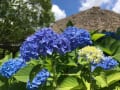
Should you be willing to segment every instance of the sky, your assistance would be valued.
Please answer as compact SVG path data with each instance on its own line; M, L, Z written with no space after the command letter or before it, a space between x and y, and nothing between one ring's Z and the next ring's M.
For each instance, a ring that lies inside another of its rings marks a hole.
M52 11L54 14L56 21L66 17L80 12L91 8L95 6L97 6L101 8L101 9L105 9L113 11L120 14L120 0L52 0Z

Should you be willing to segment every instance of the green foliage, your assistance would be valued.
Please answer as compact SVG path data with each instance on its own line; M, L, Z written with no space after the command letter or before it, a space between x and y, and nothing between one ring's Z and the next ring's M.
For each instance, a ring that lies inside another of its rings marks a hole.
M112 38L113 37L105 37L103 38L98 40L94 43L95 45L100 47L105 53L112 56L117 54L120 53L120 41Z
M120 63L120 53L116 54L112 57L115 59L119 61Z
M70 20L69 20L66 25L66 27L70 26L74 26L73 22Z
M9 60L11 57L12 59L12 54L11 53L5 56L5 57L0 60L0 65L5 62Z
M55 21L54 20L53 13L51 11L51 6L52 8L51 1L52 0L1 0L0 3L0 39L1 43L19 43L23 42L23 41L27 36L32 34L35 30L36 29L39 27L49 26L51 22Z
M95 41L105 36L105 34L96 33L98 34L93 34L91 38L92 38L93 41Z
M29 76L31 72L31 71L34 67L34 65L30 64L29 64L17 72L14 76L14 78L18 81L24 82L25 83L29 80Z
M83 87L83 83L78 82L78 78L74 77L68 77L64 79L60 84L56 90L79 90L83 89L84 85Z
M94 72L91 72L91 64L86 59L78 57L78 55L77 53L79 49L77 49L64 55L60 55L55 53L51 56L43 57L42 56L38 59L40 60L32 60L23 68L16 73L12 78L8 79L4 78L5 77L0 76L0 90L26 90L26 84L28 80L32 81L32 80L35 76L42 68L46 68L51 74L51 75L44 84L39 87L39 90L119 90L120 88L120 68L119 64L116 68L109 70L103 70L103 69L99 67L94 70ZM103 50L105 55L109 55L113 57L115 59L120 62L120 41L116 40L111 37L106 37L104 36L106 35L95 32L91 34L91 35L94 45L102 49ZM4 63L6 61L10 58L11 58L11 55L7 55L4 59L0 60L0 64Z
M109 73L111 74L107 74L107 81L108 85L114 84L115 82L120 81L120 71L110 71Z

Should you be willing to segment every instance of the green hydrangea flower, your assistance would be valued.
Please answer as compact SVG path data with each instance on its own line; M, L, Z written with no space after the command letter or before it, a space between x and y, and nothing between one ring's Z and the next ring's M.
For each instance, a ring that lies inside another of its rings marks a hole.
M88 60L91 62L95 63L99 63L102 59L104 55L103 54L103 53L100 49L93 46L87 46L79 50L78 55L79 53L79 56Z

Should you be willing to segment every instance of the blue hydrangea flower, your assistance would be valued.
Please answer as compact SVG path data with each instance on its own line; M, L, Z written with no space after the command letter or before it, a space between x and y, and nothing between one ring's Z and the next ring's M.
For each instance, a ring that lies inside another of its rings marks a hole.
M59 36L56 40L54 45L55 51L59 53L60 54L64 54L71 51L70 45L70 41L64 36L63 35L59 35Z
M76 47L82 47L87 45L91 45L92 43L91 38L90 40L90 35L88 31L84 29L79 29L75 27L69 27L65 29L63 33L63 34L67 39L68 37L69 42L70 40L71 50L78 48Z
M107 56L109 57L104 57L101 61L101 62L97 64L93 63L92 62L91 71L95 71L93 70L97 67L100 67L106 70L112 69L113 68L118 65L117 61L112 58L113 57Z
M61 35L56 33L50 28L44 28L42 29L41 29L37 31L32 35L27 38L25 42L21 45L20 50L20 55L25 61L29 61L32 57L33 58L37 59L39 56L40 55L44 56L48 55L52 55L54 51L55 52L62 54L66 54L65 53L70 51L70 44L69 40L65 37Z
M28 81L27 85L27 89L30 90L38 90L38 87L45 82L50 75L50 74L46 69L42 69L35 77L32 81L33 82Z
M9 78L19 70L25 66L26 65L22 58L14 58L16 59L11 59L3 64L0 68L0 74L5 77L8 78Z
M50 56L53 52L54 46L53 48L55 40L58 38L57 32L56 34L51 28L44 28L42 29L41 29L37 31L32 35L27 38L25 42L21 45L20 50L21 57L22 57L27 61L31 60L29 59L31 58L35 58L35 59L39 57L39 55L41 55L46 56L48 53Z
M32 58L38 59L39 55L38 50L39 46L38 48L38 43L37 42L29 41L25 41L20 48L20 55L25 61L29 61L31 57Z

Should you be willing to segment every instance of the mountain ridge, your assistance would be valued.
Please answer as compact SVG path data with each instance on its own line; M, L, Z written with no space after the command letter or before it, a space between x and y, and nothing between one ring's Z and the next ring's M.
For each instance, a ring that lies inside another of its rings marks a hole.
M66 25L68 21L72 21L72 22L74 25L75 26L79 28L84 28L88 30L96 30L100 31L104 30L111 31L116 31L118 27L119 29L120 25L120 14L116 13L112 11L101 9L98 7L94 7L89 9L88 10L82 11L77 14L72 15L63 19L56 21L52 26L53 29L57 32L61 32L60 30L62 29L63 31L66 27Z

